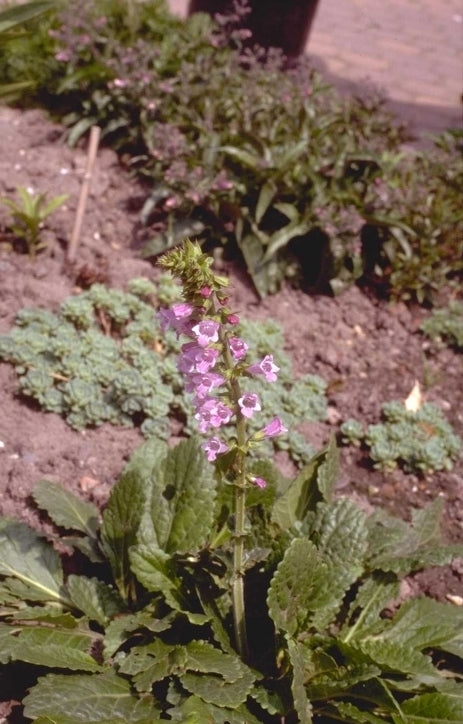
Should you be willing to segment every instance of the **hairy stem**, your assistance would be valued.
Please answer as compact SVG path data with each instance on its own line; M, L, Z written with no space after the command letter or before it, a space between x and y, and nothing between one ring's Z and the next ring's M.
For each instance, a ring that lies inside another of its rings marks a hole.
M229 387L232 401L237 409L237 424L236 422L238 452L236 461L237 477L235 481L235 519L233 553L232 593L232 605L234 626L235 644L238 652L245 661L248 657L248 649L244 595L244 554L246 498L246 422L238 407L238 400L241 396L241 391L237 379L232 377L229 382ZM228 343L227 335L223 335L222 341L224 358L228 370L233 370L233 362Z

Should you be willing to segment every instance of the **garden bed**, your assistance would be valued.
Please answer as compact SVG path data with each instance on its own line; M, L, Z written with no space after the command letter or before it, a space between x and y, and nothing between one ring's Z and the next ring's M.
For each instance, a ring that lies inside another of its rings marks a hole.
M295 377L308 373L320 375L327 383L328 421L304 425L304 434L315 449L320 448L348 417L370 424L379 421L382 403L392 400L405 400L417 379L423 387L425 400L437 404L460 436L463 432L461 374L461 357L448 348L433 346L418 330L427 313L420 308L377 301L353 286L338 298L310 296L289 286L260 302L244 272L231 262L217 261L231 279L232 307L247 319L274 319L283 325L286 351L292 360ZM10 331L16 314L22 307L40 307L56 312L61 302L94 279L122 289L131 278L144 276L154 280L158 272L149 262L141 260L137 249L139 211L145 195L144 189L124 172L115 154L104 147L99 154L76 263L71 268L65 264L65 251L72 229L86 158L85 148L68 149L60 129L38 111L19 111L3 107L0 112L0 134L4 142L0 167L0 195L11 195L17 186L32 187L36 192L69 193L68 202L52 216L49 248L32 263L26 255L10 248L7 233L2 236L0 263L0 333ZM103 505L114 482L134 448L144 440L138 430L105 425L77 433L57 415L43 412L17 393L17 377L11 365L1 363L2 414L0 422L0 513L42 525L29 493L40 478L55 481ZM450 542L463 540L462 461L450 471L426 476L407 474L398 469L385 473L373 469L365 453L352 447L343 448L339 491L350 494L368 508L379 506L407 519L412 508L422 506L439 495L445 502L445 536ZM457 561L451 568L431 570L417 577L413 586L443 600L448 594L463 595L463 567ZM8 210L2 208L0 219L5 230ZM284 468L290 465L282 452L279 461Z

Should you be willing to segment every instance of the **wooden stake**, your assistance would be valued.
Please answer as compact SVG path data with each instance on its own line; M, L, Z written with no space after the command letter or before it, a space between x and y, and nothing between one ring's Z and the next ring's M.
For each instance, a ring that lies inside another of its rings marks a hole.
M81 189L74 225L67 253L67 262L74 262L81 231L83 219L95 163L97 153L101 130L99 126L91 126L90 137L86 168Z

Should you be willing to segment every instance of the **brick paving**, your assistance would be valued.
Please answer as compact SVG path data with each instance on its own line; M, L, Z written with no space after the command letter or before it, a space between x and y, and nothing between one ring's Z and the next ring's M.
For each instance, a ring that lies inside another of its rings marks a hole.
M462 127L461 99L463 88L463 0L321 0L306 50L315 65L333 85L346 92L356 92L369 83L382 89L390 100L390 106L418 132L438 132L449 127ZM188 0L169 0L172 11L186 15Z

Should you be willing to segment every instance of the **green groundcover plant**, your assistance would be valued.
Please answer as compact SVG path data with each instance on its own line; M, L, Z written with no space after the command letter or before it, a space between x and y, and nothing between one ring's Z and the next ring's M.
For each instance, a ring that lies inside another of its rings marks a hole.
M374 92L363 98L343 99L304 63L287 71L281 54L244 47L243 31L234 24L241 11L221 16L214 23L208 15L196 14L184 22L171 17L160 0L138 3L128 0L81 0L73 5L58 3L58 11L42 20L34 34L12 40L0 55L0 74L13 81L20 76L35 84L35 96L29 90L24 102L34 97L70 127L70 140L73 144L94 124L101 126L103 139L122 153L129 166L152 187L141 216L147 230L146 257L155 256L192 234L209 244L224 244L228 253L242 257L260 295L277 290L284 277L318 290L338 292L358 279L396 297L429 302L440 288L457 283L462 271L463 219L460 202L463 168L458 134L445 134L431 151L412 153L403 150L404 133ZM164 232L149 233L153 221L163 224Z
M367 426L366 430L357 420L347 420L341 426L341 432L344 442L356 445L364 444L375 467L384 470L391 470L399 465L407 472L431 473L441 470L452 470L454 461L458 459L462 446L461 439L457 436L439 408L431 403L424 403L417 411L409 410L401 401L391 401L382 406L383 422Z
M446 344L454 348L459 351L463 351L463 301L452 300L446 308L436 309L420 326L421 331L433 341Z
M0 359L15 365L21 394L36 401L42 409L62 415L71 426L78 430L108 422L116 425L139 426L145 436L168 440L174 424L191 433L192 405L175 362L180 347L175 333L167 330L163 333L155 311L160 305L178 301L180 290L169 275L161 274L156 285L145 278L132 279L127 293L95 283L89 290L64 300L57 315L38 308L24 308L17 314L15 326L9 334L0 335ZM295 380L289 358L283 351L284 339L281 327L271 320L252 322L240 319L239 331L250 340L251 353L258 355L269 349L276 350L275 359L281 370L278 386L266 387L258 377L250 381L250 391L260 395L269 414L284 413L291 430L286 438L268 440L265 448L270 454L276 449L287 450L292 459L301 465L315 452L298 429L301 420L316 421L326 419L326 382L318 376L307 374Z
M236 315L227 306L225 280L211 273L210 262L195 245L188 244L162 261L183 282L184 300L161 312L162 326L173 327L182 340L179 364L193 396L196 422L204 438L193 436L174 447L153 438L136 451L113 489L103 512L50 481L40 481L33 497L58 528L59 553L51 541L19 521L0 520L0 671L5 677L20 661L33 682L23 700L25 718L37 724L188 722L192 724L332 724L336 722L410 724L460 722L463 717L461 670L463 609L424 597L398 602L401 578L427 565L444 565L463 552L460 546L441 545L439 530L442 500L414 513L410 525L380 511L369 516L347 498L336 498L337 452L333 441L310 461L292 481L283 478L268 459L254 459L248 454L265 439L287 434L282 418L263 419L257 432L248 430L248 421L261 415L260 398L248 389L248 381L259 376L276 385L280 370L269 353L260 360L250 358L246 340L236 334Z

